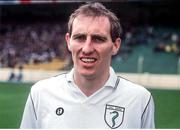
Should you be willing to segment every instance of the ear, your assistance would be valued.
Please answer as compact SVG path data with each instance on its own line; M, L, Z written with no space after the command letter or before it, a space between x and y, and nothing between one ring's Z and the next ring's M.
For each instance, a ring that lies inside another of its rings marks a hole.
M70 41L70 34L68 33L66 33L65 37L67 46L69 51L71 52Z
M113 44L113 46L112 55L116 55L117 54L119 49L120 49L121 43L121 39L119 38L117 38Z

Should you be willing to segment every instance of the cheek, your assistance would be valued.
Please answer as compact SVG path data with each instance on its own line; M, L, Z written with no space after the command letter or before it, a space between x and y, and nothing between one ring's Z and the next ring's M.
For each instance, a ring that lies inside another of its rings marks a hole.
M72 53L73 53L76 48L76 47L75 43L70 40L69 49Z
M105 47L100 49L102 56L104 56L105 59L106 57L106 59L112 56L113 46L105 46L107 47L103 46Z
M72 42L69 47L70 50L73 57L75 57L80 50L80 46L76 44L72 44Z

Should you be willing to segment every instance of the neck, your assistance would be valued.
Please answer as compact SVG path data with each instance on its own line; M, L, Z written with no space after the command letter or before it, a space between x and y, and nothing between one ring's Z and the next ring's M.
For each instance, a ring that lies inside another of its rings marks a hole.
M102 88L104 84L105 84L109 77L109 71L108 71L104 74L102 74L98 76L89 77L85 76L77 75L79 74L74 74L74 80L76 84L79 88L86 96L90 96L91 95L97 91L101 88Z

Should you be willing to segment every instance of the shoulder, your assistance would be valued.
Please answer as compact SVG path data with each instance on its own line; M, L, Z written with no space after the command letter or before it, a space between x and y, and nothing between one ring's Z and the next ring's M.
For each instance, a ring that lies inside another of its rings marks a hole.
M130 97L135 97L139 99L149 100L151 98L151 94L150 91L145 88L145 87L138 84L132 82L121 77L119 77L120 79L119 86L119 90L122 91L122 92Z
M59 86L64 86L64 85L66 82L66 73L62 74L56 76L41 80L35 83L31 88L31 93L35 93L43 91L50 91L54 89L57 89L57 87L60 88Z

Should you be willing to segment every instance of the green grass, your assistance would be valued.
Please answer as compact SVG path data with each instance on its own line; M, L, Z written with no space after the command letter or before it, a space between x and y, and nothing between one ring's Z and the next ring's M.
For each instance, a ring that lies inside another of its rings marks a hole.
M159 128L180 128L180 95L180 90L157 90L153 89L155 90L150 90L154 98L156 110L155 113L156 118L155 116L156 127Z
M19 128L23 112L24 107L30 88L32 84L28 84L8 83L0 83L0 128ZM180 97L180 90L164 90L150 89L154 98L156 108L155 115L156 128L180 128L180 101L179 103Z
M31 84L27 84L11 83L0 83L0 128L19 128L20 123L22 116L22 114L27 97L30 89Z

